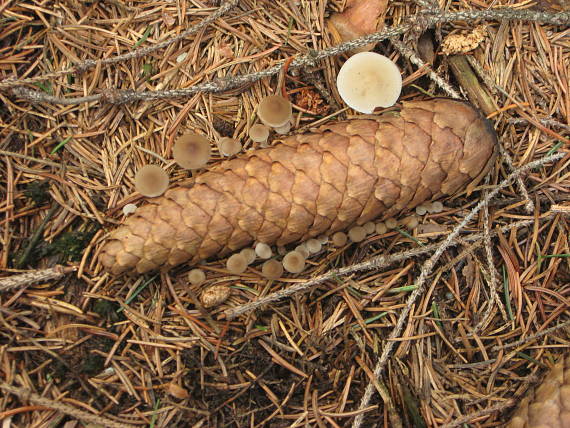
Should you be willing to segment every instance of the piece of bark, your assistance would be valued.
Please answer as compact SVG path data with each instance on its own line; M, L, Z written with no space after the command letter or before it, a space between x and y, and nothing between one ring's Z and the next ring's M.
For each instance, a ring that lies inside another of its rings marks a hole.
M548 373L540 385L534 389L523 399L506 428L561 428L570 427L570 355L567 355L558 361Z
M214 256L224 256L256 241L279 246L346 229L355 224L360 225L379 217L388 218L431 199L455 193L471 182L479 180L491 164L496 150L497 138L493 128L480 112L465 102L443 98L426 101L404 102L401 111L389 113L372 119L328 123L311 133L289 137L275 146L251 152L224 162L197 176L193 187L175 187L141 207L119 227L112 231L100 254L101 264L115 274L132 270L141 273L160 268L166 269L185 262L193 264Z

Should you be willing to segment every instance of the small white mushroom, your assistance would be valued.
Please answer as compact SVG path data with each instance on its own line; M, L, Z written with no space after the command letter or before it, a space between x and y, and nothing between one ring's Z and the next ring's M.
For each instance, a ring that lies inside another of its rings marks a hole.
M260 242L256 244L255 248L255 252L257 256L263 259L268 259L272 257L272 250L270 246L264 243Z
M123 214L126 216L132 214L136 211L137 207L135 204L131 203L127 204L123 207Z
M347 105L358 112L371 114L376 107L388 107L394 105L400 96L402 85L401 73L395 63L385 56L372 52L361 52L350 57L342 66L337 77L337 86L340 96Z

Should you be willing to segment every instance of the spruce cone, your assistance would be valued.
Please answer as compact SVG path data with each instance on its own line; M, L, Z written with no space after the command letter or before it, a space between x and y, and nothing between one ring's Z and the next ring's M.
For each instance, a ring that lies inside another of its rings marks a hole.
M570 427L570 355L561 359L549 372L541 384L526 397L521 402L511 420L507 425L507 428L561 428Z
M101 264L115 274L131 270L141 273L160 268L169 268L184 262L193 264L210 257L228 254L256 241L272 244L282 245L345 229L354 224L362 224L380 216L389 217L434 198L455 193L472 181L480 179L492 162L497 140L495 132L488 121L468 103L447 99L434 99L429 101L407 102L399 113L393 112L380 116L375 120L355 120L329 123L310 133L286 138L281 144L251 152L237 158L223 162L197 177L193 187L174 187L162 197L152 199L111 233L100 254Z

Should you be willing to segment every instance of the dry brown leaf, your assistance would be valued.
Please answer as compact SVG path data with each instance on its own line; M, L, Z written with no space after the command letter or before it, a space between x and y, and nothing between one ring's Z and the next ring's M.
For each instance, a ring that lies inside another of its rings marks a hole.
M329 19L329 28L336 32L342 42L353 40L362 36L376 32L383 27L383 19L381 22L380 17L386 11L388 0L348 0L345 8L343 12L333 14ZM354 50L353 53L373 50L374 44L370 44Z

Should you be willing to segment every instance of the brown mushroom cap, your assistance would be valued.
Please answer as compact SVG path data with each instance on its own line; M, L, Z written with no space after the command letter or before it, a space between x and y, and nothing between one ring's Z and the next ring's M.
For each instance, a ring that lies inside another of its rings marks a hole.
M368 235L373 234L375 231L376 225L372 222L368 222L364 224L363 227Z
M411 215L403 219L402 224L409 229L413 229L417 227L419 225L419 221L417 216L413 215Z
M284 256L283 261L283 266L285 270L291 273L299 273L303 271L305 267L305 259L302 254L297 251L291 251Z
M394 218L390 218L385 221L385 224L388 229L395 229L398 225L398 221Z
M239 141L229 137L224 137L220 139L218 145L219 149L222 154L228 156L232 156L240 152L242 148L242 144Z
M283 272L283 264L277 260L271 259L263 263L262 268L262 275L269 279L276 279L282 276Z
M252 126L251 127L249 131L249 135L253 142L262 143L266 142L269 136L270 130L271 129L267 126L262 124L256 124Z
M375 232L378 234L382 234L386 233L388 229L385 223L383 222L377 222L375 226Z
M192 270L188 272L188 278L189 282L193 285L198 285L202 284L205 280L206 276L203 270L199 269L192 269Z
M168 187L169 183L169 179L168 175L164 169L157 165L146 165L137 171L135 178L135 189L144 196L149 197L156 197L162 195Z
M173 147L172 152L174 160L182 167L188 169L196 169L204 167L210 159L211 149L209 140L204 136L193 133L186 133L179 137Z
M337 232L332 235L332 242L335 247L340 247L344 246L347 242L348 240L348 236L343 232Z
M292 117L292 106L290 101L279 95L271 95L262 99L258 106L257 114L262 123L268 126L276 128L284 126Z
M371 114L376 107L388 107L394 105L400 96L402 85L402 79L398 67L388 57L372 52L361 52L350 57L342 66L337 76L337 86L340 96L347 105L358 112Z
M355 226L351 228L350 228L348 232L348 235L350 239L354 242L359 242L363 241L366 237L366 231L363 227L359 226Z
M226 266L230 273L235 274L240 274L244 272L247 268L248 264L246 259L243 254L239 253L234 254L227 259Z

